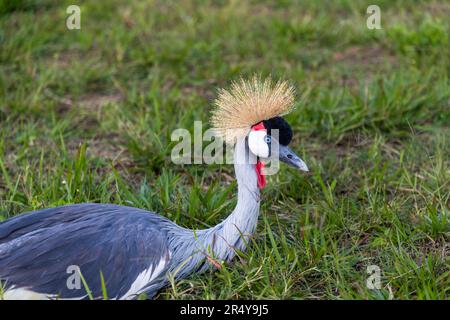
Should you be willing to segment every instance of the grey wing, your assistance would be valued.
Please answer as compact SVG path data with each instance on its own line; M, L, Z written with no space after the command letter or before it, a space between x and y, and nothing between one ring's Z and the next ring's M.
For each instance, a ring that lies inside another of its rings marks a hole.
M102 275L108 298L131 299L144 292L153 295L165 282L165 275L170 259L166 236L161 229L160 224L165 222L163 218L146 211L134 208L113 205L84 204L47 209L22 215L0 223L0 278L7 288L25 288L30 291L65 298L76 298L87 297L85 286L77 280L79 270L94 298L102 297Z

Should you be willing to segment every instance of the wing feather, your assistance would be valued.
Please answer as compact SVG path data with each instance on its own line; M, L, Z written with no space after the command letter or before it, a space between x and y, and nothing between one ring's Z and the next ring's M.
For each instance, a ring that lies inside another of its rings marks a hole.
M102 297L100 272L104 277L108 298L134 298L142 292L147 292L151 295L164 284L166 271L170 258L166 235L159 224L167 223L166 219L150 212L130 207L94 204L81 204L42 210L22 215L0 223L0 279L10 288L24 288L29 291L65 298L86 297L86 291L83 285L79 288L69 288L67 281L72 274L68 273L68 267L73 266L78 267L94 297Z

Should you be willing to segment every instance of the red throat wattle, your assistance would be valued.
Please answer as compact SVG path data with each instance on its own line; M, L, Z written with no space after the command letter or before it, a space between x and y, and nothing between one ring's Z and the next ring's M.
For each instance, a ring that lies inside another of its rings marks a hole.
M262 172L264 168L264 164L258 157L257 160L257 162L255 168L257 175L257 183L259 188L262 189L266 186L266 180L265 176ZM253 132L254 131L257 131L266 130L265 126L264 126L263 122L260 122L252 127Z
M258 186L261 190L262 189L264 188L266 184L266 180L265 176L262 172L262 171L264 167L264 163L262 162L258 159L255 167L257 174L257 180Z

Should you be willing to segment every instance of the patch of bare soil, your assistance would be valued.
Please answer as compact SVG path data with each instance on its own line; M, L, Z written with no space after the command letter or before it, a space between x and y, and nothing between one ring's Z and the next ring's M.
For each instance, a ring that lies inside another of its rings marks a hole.
M62 69L71 67L71 66L75 61L79 61L81 58L81 53L77 51L73 50L68 50L70 51L63 51L58 53L54 55L50 58L46 59L47 64L53 64L57 66Z
M104 106L108 104L119 103L122 99L122 95L118 93L102 94L92 93L84 95L79 102L80 106L84 108L85 111L90 111L95 112L102 108Z
M97 113L104 105L115 103L119 103L123 98L121 94L116 92L110 93L89 93L84 95L80 98L76 100L69 96L59 96L47 88L44 90L44 94L50 99L56 101L58 105L57 108L58 113L62 114L67 112L71 110L76 107L81 109L82 113Z
M357 75L363 74L369 82L374 74L382 72L385 65L393 65L397 64L395 56L388 50L380 46L373 46L369 47L361 46L352 46L342 51L334 53L333 58L333 62L335 66L341 67L348 71L342 79L342 84L351 87L356 87L358 83Z
M133 165L133 162L131 157L128 153L123 141L121 141L119 137L115 135L110 135L108 136L98 136L87 140L73 139L67 142L67 147L70 153L76 153L82 143L86 141L87 147L86 154L91 158L97 158L102 159L106 161L110 161L114 166L129 167Z
M434 16L450 16L450 3L446 2L441 2L433 1L431 2L425 6L425 10L423 11L427 11L429 12Z
M360 64L365 65L372 65L383 62L387 60L392 63L395 62L394 56L392 56L388 50L380 46L365 47L361 46L353 46L348 48L341 52L336 52L333 57L334 61L340 63Z
M442 262L446 261L450 254L450 246L447 242L443 241L436 241L430 238L426 238L428 239L423 240L417 245L418 251L412 253L412 257L420 264L424 263L427 257L432 254L440 258Z

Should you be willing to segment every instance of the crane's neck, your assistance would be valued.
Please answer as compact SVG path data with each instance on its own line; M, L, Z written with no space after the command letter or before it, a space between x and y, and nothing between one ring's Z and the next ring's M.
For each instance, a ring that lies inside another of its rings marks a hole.
M260 192L257 183L257 176L255 168L256 159L254 155L250 152L245 138L243 138L236 143L234 155L234 165L236 177L238 185L238 192L237 205L229 216L222 222L206 232L204 241L212 250L213 258L221 260L231 260L234 256L237 250L244 250L254 231L256 226L259 213L260 199Z
M191 230L178 227L179 228L168 230L170 247L173 263L173 271L179 279L185 276L196 270L203 271L212 266L209 262L218 261L230 261L235 255L237 250L244 250L252 235L255 229L259 213L260 197L260 193L257 184L257 175L255 167L256 159L250 157L255 157L249 150L244 137L242 140L238 141L235 147L234 158L234 165L238 186L238 194L237 205L229 216L223 221L217 225L211 228L202 230Z

